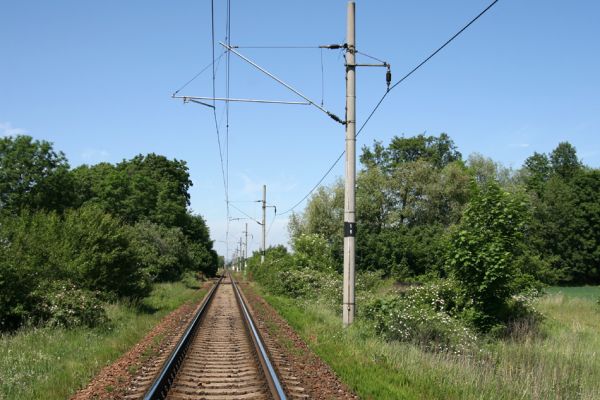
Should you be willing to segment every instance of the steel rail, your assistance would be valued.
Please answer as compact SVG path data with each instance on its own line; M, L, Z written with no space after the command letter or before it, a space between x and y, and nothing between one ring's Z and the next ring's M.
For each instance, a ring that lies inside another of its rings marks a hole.
M177 344L174 350L163 366L161 372L154 381L150 388L143 397L144 400L153 400L165 398L184 359L191 343L200 324L199 323L205 314L205 311L212 300L217 289L224 277L223 274L205 298L200 308L185 332Z
M146 400L165 399L187 354L188 349L193 341L200 326L203 317L206 313L217 289L227 274L223 274L207 295L184 334L163 366L160 373L153 382L150 388L142 398ZM283 387L273 365L270 360L264 343L253 319L246 305L247 301L229 272L229 276L242 317L248 334L254 345L259 363L271 395L274 400L287 400Z
M283 387L271 362L270 363L269 357L260 334L257 329L252 317L246 306L246 301L231 274L230 277L238 303L244 317L244 320L250 334L251 338L255 345L260 363L269 387L271 394L275 400L287 400Z

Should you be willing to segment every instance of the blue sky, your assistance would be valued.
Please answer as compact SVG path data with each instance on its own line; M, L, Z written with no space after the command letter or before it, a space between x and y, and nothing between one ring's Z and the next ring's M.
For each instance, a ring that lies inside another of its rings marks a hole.
M72 166L108 161L117 162L140 153L154 152L188 161L193 182L192 208L207 218L218 251L224 254L226 221L223 185L212 112L207 108L170 99L170 95L211 61L210 1L73 1L0 1L0 136L23 133L54 142L56 148L65 152ZM475 151L516 169L533 151L550 152L561 140L573 143L586 164L600 168L600 79L599 2L519 1L501 0L494 8L434 59L392 92L358 140L359 146L401 135L449 133L465 156ZM304 196L344 147L344 129L314 108L299 106L232 104L230 111L229 154L230 197L245 212L259 219L261 186L267 184L269 202L284 211ZM390 62L395 80L402 76L482 10L490 1L477 0L408 2L387 0L371 1L357 0L357 49ZM262 45L291 45L312 46L344 42L346 0L252 1L232 0L232 44L243 46ZM323 51L323 76L320 49L282 50L245 49L240 51L281 77L340 116L344 114L344 61L338 51ZM232 55L231 62L231 96L289 100L298 98ZM358 121L359 125L385 90L384 69L360 69L357 77ZM180 94L204 96L213 94L210 69L185 88ZM286 218L280 217L272 224L268 244L287 243ZM216 38L225 39L225 0L216 0ZM244 221L230 222L230 249L241 233ZM224 95L225 64L217 67L217 95ZM251 251L259 245L259 226L250 220ZM341 163L325 182L329 183L344 173ZM224 111L220 105L216 112L220 120ZM244 216L233 209L232 218ZM322 75L326 88L322 96Z

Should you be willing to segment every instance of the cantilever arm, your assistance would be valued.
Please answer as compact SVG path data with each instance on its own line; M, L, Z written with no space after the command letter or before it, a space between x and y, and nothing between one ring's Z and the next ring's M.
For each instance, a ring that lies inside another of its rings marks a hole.
M325 113L330 117L341 124L345 124L346 123L337 116L316 103L285 82L243 55L236 51L233 47L226 44L222 42L219 42L221 45L254 67L290 90L300 97L307 101L309 103Z

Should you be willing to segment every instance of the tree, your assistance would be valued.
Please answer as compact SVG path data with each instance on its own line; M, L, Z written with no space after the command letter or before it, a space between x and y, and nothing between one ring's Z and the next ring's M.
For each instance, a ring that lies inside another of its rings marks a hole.
M503 191L497 182L491 181L481 187L473 185L473 195L460 223L451 238L447 256L447 267L451 276L458 281L466 297L470 302L469 307L472 312L469 316L472 321L479 329L486 331L498 324L507 322L511 315L509 298L524 289L523 284L534 280L525 279L515 260L521 256L523 249L523 238L527 228L527 204L524 197Z
M534 152L534 154L526 159L524 163L524 181L527 189L533 192L539 196L543 195L543 190L547 182L550 178L552 170L549 157L546 154Z
M572 284L595 283L600 281L597 262L598 256L599 239L597 233L599 224L598 217L598 170L586 168L582 165L573 146L567 142L561 142L549 155L535 153L525 161L522 173L526 188L531 195L534 208L534 226L532 238L533 244L543 256L543 260L551 266L555 279L562 283L568 282Z
M564 179L570 179L580 170L582 165L578 158L575 147L567 142L561 142L552 152L550 155L550 160L553 172Z
M512 171L498 163L478 153L474 153L469 155L467 163L469 171L478 184L483 184L490 182L497 181L504 187L509 186L512 182Z
M401 279L415 276L433 270L439 270L439 257L442 246L441 238L446 227L458 221L469 196L469 175L452 140L447 135L443 134L439 137L419 135L413 138L394 138L388 147L376 141L371 149L365 147L361 159L365 168L359 172L357 179L357 265L359 269L380 269ZM333 186L321 188L311 197L303 214L292 216L288 225L292 241L302 235L316 234L326 239L337 263L341 263L342 256L343 186L338 180Z
M569 282L573 284L596 284L600 282L600 272L598 264L600 249L600 237L599 233L600 219L600 170L585 170L572 177L570 181L566 181L558 175L553 176L545 186L543 197L537 207L536 214L539 222L536 226L536 234L540 239L539 246L549 259L554 269L562 282Z
M342 260L343 256L342 243L343 245L343 191L344 189L341 181L337 181L330 187L320 187L311 197L303 213L301 214L292 214L289 221L288 228L292 242L301 235L316 234L322 237L327 241L332 252L334 259L338 261Z
M0 138L0 211L17 214L24 210L51 210L62 211L72 205L73 197L73 185L68 172L69 166L63 153L54 151L51 142L34 140L31 136L21 136Z
M90 167L86 166L79 167L73 171L74 179L77 185L78 203L92 202L101 205L105 210L131 224L145 220L171 227L184 228L188 222L187 211L190 197L188 191L192 184L185 161L170 160L163 156L152 153L145 156L139 155L130 160L125 160L115 166L105 163L98 164Z
M426 136L422 134L412 137L407 138L395 136L391 141L387 148L383 147L381 142L375 142L373 150L363 146L363 153L359 160L368 168L377 165L381 167L386 172L398 166L399 164L421 160L426 161L431 164L436 168L442 168L452 162L461 160L462 156L456 147L454 143L447 134L443 133L438 137L432 136Z

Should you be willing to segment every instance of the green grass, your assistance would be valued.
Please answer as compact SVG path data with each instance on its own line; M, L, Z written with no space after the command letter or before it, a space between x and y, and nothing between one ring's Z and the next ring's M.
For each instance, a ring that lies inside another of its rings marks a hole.
M151 295L138 307L123 303L110 304L107 311L112 323L108 327L91 329L81 328L72 330L52 328L27 328L10 335L0 335L0 400L25 399L65 399L84 386L102 368L115 360L146 335L161 318L188 300L201 298L204 292L179 283L163 283L155 286Z
M549 294L562 294L569 297L573 297L587 299L596 299L600 298L600 286L591 286L569 287L560 287L556 286L554 287L550 287L545 291Z
M499 341L481 344L481 351L467 356L426 352L410 344L387 342L379 338L366 326L357 323L349 329L342 329L340 316L321 306L280 297L265 295L266 299L285 317L316 353L333 368L343 381L363 399L577 399L588 400L600 398L600 307L591 300L559 294L549 294L538 301L537 308L546 316L541 335L520 341Z

